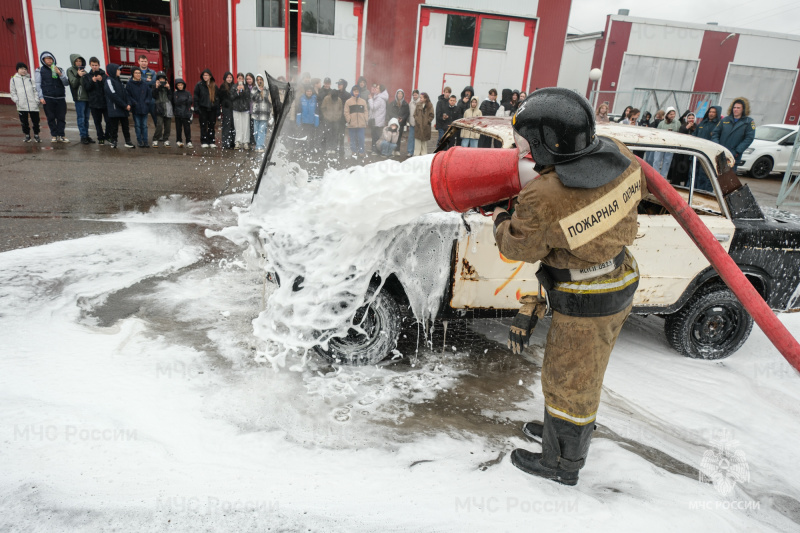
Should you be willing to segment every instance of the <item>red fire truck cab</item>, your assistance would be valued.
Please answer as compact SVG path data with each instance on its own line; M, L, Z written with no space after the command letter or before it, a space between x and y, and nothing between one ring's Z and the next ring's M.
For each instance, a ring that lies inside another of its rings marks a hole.
M143 16L119 16L107 22L107 31L110 62L121 64L120 77L121 81L127 82L131 75L132 68L138 65L138 57L143 54L149 59L149 68L157 72L162 71L167 73L168 79L172 79L171 65L169 58L169 49L170 39L169 35L150 23L149 17Z

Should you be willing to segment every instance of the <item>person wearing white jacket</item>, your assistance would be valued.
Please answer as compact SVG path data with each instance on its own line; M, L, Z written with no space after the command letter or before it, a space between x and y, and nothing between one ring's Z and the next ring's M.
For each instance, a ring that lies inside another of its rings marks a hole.
M377 143L381 138L383 129L387 124L387 106L389 98L388 92L384 86L374 83L371 90L371 94L368 99L369 114L372 142L372 149L374 153L379 153Z
M15 105L16 105L23 132L25 135L24 142L31 142L31 128L29 122L29 118L33 128L34 138L36 142L41 142L39 135L39 125L40 121L39 110L39 100L34 83L28 71L27 65L20 61L17 65L17 73L11 77L10 84L10 96Z

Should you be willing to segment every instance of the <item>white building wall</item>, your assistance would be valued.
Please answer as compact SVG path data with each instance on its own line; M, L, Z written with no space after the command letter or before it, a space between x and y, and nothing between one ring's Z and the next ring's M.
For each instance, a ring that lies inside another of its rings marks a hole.
M476 63L474 88L476 96L481 100L487 98L489 89L493 88L497 89L499 100L503 88L521 89L526 67L525 62L529 38L524 35L525 22L510 21L508 32L506 50L479 49ZM460 95L461 86L458 91Z
M266 28L256 27L256 6L254 0L245 0L236 5L237 47L237 68L240 72L257 74L266 71L275 77L286 75L285 42L285 35L284 28Z
M45 51L49 51L55 56L58 66L65 70L70 67L69 56L74 53L80 54L87 62L92 55L99 58L103 67L107 60L103 49L102 28L99 11L92 11L60 8L60 0L32 0L33 19L38 50L39 55ZM67 90L67 101L72 101L71 92Z
M301 71L311 73L313 77L331 77L333 87L339 78L347 79L351 87L355 82L356 64L358 60L357 55L358 18L353 13L353 2L337 1L335 5L335 16L334 36L306 33L302 33L301 66Z
M789 69L797 69L800 56L800 41L790 40L754 35L740 35L733 63L743 65L756 66L766 68Z
M632 23L630 36L627 50L627 54L694 60L698 58L704 35L704 30L656 24Z
M457 88L470 84L470 72L472 53L472 47L449 46L444 44L447 19L447 15L438 13L431 13L428 26L424 27L422 32L419 73L420 78L415 85L422 92L428 92L433 101L440 94L444 85L450 85L456 93L461 93ZM443 83L443 75L445 75L445 79Z
M588 82L588 78L591 67L592 60L597 39L592 37L591 39L570 40L566 41L562 57L558 81L558 87L567 88L575 91L582 95L585 95Z

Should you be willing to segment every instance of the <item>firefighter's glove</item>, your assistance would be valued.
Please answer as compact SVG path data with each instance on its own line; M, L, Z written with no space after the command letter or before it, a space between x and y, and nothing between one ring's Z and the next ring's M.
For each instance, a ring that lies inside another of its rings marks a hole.
M516 354L521 354L530 339L531 333L537 323L539 318L543 318L546 311L546 302L537 298L528 296L521 298L522 306L519 312L514 318L509 332L508 347Z

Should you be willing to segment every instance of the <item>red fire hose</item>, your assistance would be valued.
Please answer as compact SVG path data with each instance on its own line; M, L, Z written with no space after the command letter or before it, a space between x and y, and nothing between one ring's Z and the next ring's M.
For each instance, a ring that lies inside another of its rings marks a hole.
M800 344L779 320L767 304L706 226L672 186L645 161L637 157L646 178L649 191L667 208L702 252L726 284L737 297L772 343L795 369L800 371Z

